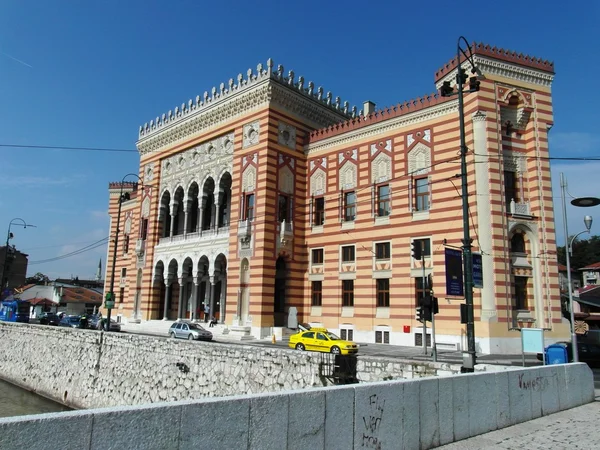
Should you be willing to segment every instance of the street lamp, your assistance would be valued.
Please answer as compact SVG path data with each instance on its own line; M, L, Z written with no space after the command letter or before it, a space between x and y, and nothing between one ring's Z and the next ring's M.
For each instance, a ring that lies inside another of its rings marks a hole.
M453 89L449 81L444 81L439 92L442 97L458 96L460 140L461 172L462 192L463 238L462 242L464 274L464 292L467 309L467 322L466 326L468 351L463 363L462 372L473 372L476 361L474 320L473 287L472 258L472 240L470 236L469 222L468 199L467 171L466 160L467 149L465 135L464 100L464 90L463 85L469 80L469 89L465 92L469 93L479 91L480 83L471 48L466 39L460 35L457 44L457 72L456 76L457 92ZM469 78L462 66L461 59L461 53L471 65L471 72L473 76ZM468 54L461 47L461 43L466 44Z
M12 224L18 224L24 228L31 227L37 227L31 224L27 224L23 219L19 218L13 218L10 222L8 228L6 242L4 260L2 270L2 276L0 279L0 295L2 294L2 290L8 285L8 276L6 281L6 283L4 279L6 270L7 259L9 251L9 240L15 236L10 232Z
M107 309L107 316L105 328L105 332L110 330L111 311L114 306L115 301L114 288L115 275L116 259L119 234L119 225L122 205L123 201L127 201L131 198L129 192L123 193L123 188L126 177L132 176L137 177L143 187L143 182L137 174L130 173L124 176L120 184L120 190L118 204L118 213L117 218L113 253L112 258L111 279L109 291L105 297L105 305Z
M579 362L577 343L577 337L575 331L574 311L573 304L572 287L571 274L570 257L572 253L572 245L575 239L580 235L586 232L590 232L592 221L592 216L585 216L584 221L586 229L576 235L569 241L565 195L567 183L561 171L560 179L563 215L565 242L565 252L567 272L567 284L569 299L571 330L571 339L573 362ZM600 199L593 197L582 197L571 200L572 205L580 207L590 207L600 204Z

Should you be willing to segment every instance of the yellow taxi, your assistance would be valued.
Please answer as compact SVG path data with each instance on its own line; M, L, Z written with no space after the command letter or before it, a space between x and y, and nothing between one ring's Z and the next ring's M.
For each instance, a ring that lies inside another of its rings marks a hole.
M355 354L358 352L358 345L354 342L343 340L334 334L330 332L325 328L315 328L313 327L308 330L302 331L290 336L289 347L302 351L306 350L346 355Z

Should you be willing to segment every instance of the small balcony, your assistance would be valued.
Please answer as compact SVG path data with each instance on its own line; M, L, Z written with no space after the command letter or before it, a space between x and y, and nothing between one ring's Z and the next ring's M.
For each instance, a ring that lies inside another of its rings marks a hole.
M515 202L513 198L510 203L510 215L517 217L528 217L528 218L532 217L530 206L530 202Z
M137 239L135 247L135 251L138 256L142 256L144 254L145 250L145 240L141 239Z
M286 242L290 242L293 238L293 222L289 222L289 223L284 220L280 224L280 243L285 246Z
M238 226L238 237L243 238L250 237L251 233L251 224L252 224L251 220L247 219L248 220L240 220Z

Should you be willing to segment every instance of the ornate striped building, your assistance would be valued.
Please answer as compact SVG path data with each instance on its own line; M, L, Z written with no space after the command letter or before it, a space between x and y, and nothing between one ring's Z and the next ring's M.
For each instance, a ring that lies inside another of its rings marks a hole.
M458 99L430 95L379 110L368 101L361 112L270 61L231 80L139 127L140 183L110 183L111 236L115 235L120 189L131 195L122 205L115 288L117 304L114 311L128 320L153 320L203 317L205 307L232 332L264 337L280 331L296 313L298 321L319 324L359 342L380 342L403 345L419 345L423 326L415 318L415 308L428 278L439 303L435 334L439 344L465 350L465 330L458 317L463 298L446 293L445 248L460 247L463 231L460 173ZM553 122L551 88L555 68L550 62L479 44L473 44L474 62L482 74L480 91L465 95L469 216L474 252L480 253L484 287L474 289L476 343L478 352L519 352L521 327L545 328L547 339L568 337L568 325L561 317L548 143L548 134ZM445 81L455 84L458 61L452 60L435 73L436 89ZM411 257L411 245L423 246L424 256L419 262Z

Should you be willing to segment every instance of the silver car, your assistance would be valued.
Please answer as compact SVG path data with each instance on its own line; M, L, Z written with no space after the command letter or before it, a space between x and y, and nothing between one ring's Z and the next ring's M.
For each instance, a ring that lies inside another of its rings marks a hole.
M204 340L208 341L212 340L213 336L211 332L205 329L200 325L195 323L187 322L177 322L173 323L169 330L169 336L172 338L179 338L191 340Z

